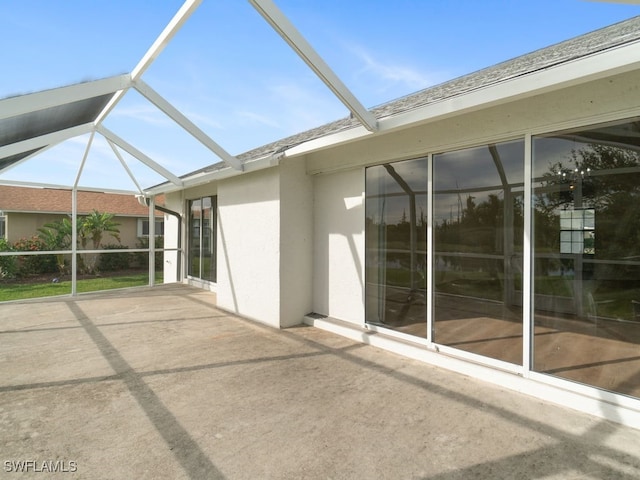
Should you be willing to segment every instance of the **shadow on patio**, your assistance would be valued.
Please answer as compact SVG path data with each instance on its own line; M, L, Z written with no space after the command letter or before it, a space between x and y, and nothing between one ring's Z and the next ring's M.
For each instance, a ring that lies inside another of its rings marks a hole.
M234 316L215 308L215 295L180 284L80 296L0 304L0 447L3 472L18 468L17 462L32 461L28 468L32 473L56 461L77 464L76 473L58 473L66 478L378 478L460 479L475 478L640 478L640 432L578 413L366 346L312 327L300 327L279 331Z

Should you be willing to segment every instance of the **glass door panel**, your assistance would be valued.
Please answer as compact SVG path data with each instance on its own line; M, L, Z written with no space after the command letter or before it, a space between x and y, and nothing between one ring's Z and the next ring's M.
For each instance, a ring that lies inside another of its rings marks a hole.
M216 227L217 197L213 196L189 201L188 208L189 208L188 259L188 272L189 276L212 282L217 282L216 271L217 267L216 260Z
M636 120L535 137L533 141L534 323L533 370L640 398L640 122Z
M522 140L463 150L434 156L434 197L433 202L434 270L434 342L514 364L522 364L522 303L524 146Z
M201 270L200 267L201 231L202 219L202 202L199 198L198 200L189 201L189 228L188 271L188 275L199 278Z
M366 289L366 319L368 323L377 324L422 337L427 337L426 310L426 243L427 221L427 159L423 158L370 167L366 171Z

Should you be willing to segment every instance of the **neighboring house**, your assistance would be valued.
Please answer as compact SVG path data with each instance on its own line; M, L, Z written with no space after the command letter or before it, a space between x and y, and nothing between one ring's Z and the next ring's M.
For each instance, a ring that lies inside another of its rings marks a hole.
M72 206L72 195L70 190L8 186L0 186L0 236L12 243L22 238L29 238L38 234L38 229L49 223L71 216ZM139 237L148 237L149 229L148 207L142 206L134 195L83 191L78 191L77 216L85 215L95 210L101 213L114 213L114 221L119 223L120 244L135 249ZM156 214L156 223L155 232L157 236L162 235L164 227L163 215ZM103 240L103 244L113 244L119 241L107 234Z

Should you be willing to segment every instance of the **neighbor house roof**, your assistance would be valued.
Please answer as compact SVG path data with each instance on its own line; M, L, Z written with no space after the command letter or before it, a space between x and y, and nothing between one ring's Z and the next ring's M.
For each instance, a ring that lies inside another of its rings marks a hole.
M0 186L0 211L9 212L36 213L71 213L72 195L70 190L5 186ZM148 208L141 205L132 194L117 194L97 192L78 191L77 198L77 210L79 214L86 214L95 210L106 213L110 213L120 216L149 216ZM159 195L156 199L156 204L163 204L165 199Z

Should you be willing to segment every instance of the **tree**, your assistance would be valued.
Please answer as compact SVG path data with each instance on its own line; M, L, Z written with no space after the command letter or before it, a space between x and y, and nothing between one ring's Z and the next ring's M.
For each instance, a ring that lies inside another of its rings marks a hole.
M87 242L91 240L91 246L96 250L101 248L101 244L104 234L109 234L120 242L118 223L113 220L114 215L109 213L103 213L93 210L91 214L77 219L77 238L80 245L83 249L87 247ZM72 221L68 218L63 218L62 220L46 224L42 228L38 229L40 238L50 250L62 250L69 249L72 243L72 234L73 230ZM94 274L97 266L98 254L87 254L79 257L79 270ZM62 255L57 255L59 272L64 273L64 261Z
M104 233L107 233L120 242L118 224L113 219L114 215L109 213L100 213L94 209L93 212L82 219L80 230L80 238L83 249L86 246L87 239L91 239L93 248L99 250Z

